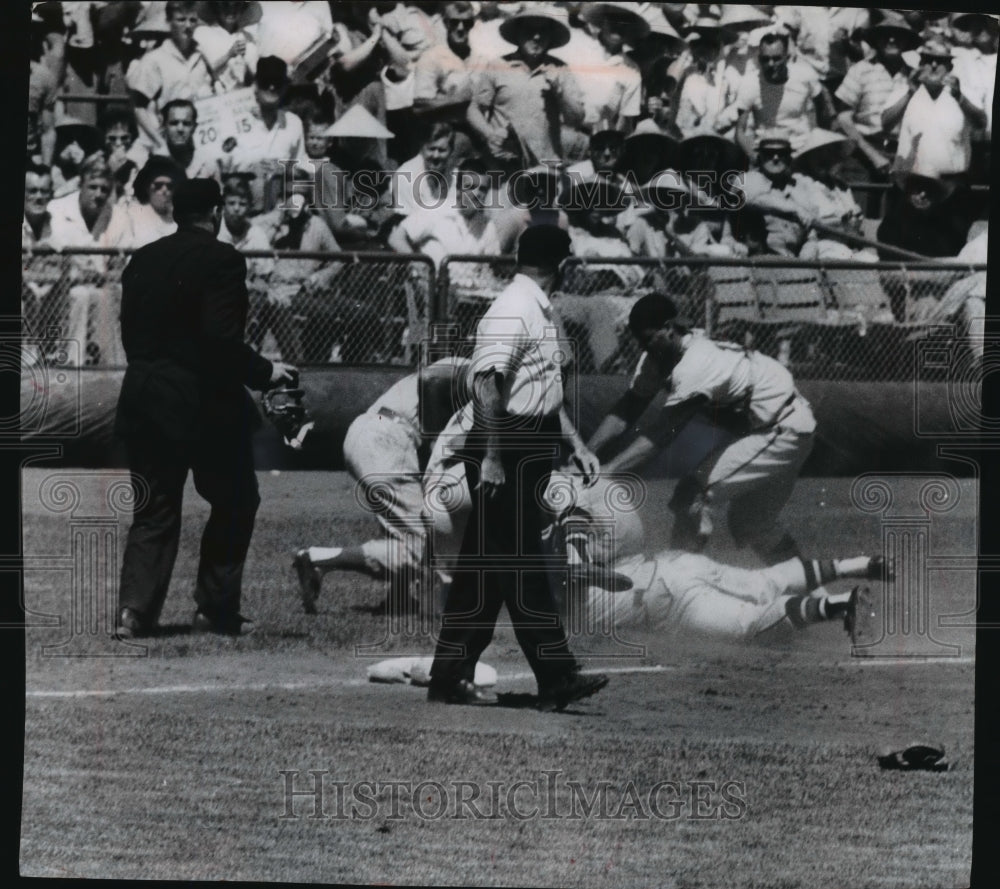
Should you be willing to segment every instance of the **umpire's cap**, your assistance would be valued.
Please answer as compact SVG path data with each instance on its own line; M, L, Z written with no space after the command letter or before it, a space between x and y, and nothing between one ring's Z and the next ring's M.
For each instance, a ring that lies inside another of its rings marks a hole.
M223 203L220 187L216 180L207 178L184 180L177 184L173 196L173 211L175 219L206 213Z
M541 224L528 227L519 237L517 248L517 265L547 269L556 269L564 259L571 255L571 242L568 232L558 226L549 224Z
M629 328L635 334L647 329L658 330L670 324L680 328L691 329L694 325L690 319L681 314L675 303L665 294L658 292L652 292L643 296L633 305L629 317Z

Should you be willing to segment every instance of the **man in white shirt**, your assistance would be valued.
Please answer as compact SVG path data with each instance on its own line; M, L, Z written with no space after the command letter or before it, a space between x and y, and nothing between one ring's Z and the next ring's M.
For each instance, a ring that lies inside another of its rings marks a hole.
M165 150L158 151L154 155L169 157L184 170L187 178L218 178L218 162L215 153L194 144L194 136L197 123L197 110L193 103L185 99L175 99L167 103L162 109Z
M70 305L68 338L78 344L79 359L90 364L100 363L113 366L122 363L124 358L118 331L118 309L120 293L107 284L105 257L93 256L73 256L70 265L70 280L74 283L69 292ZM111 219L112 209L109 200L112 193L112 175L102 155L84 162L80 175L80 190L51 201L47 209L51 215L51 234L53 239L64 247L102 247L101 241Z
M483 208L492 205L491 195L493 184L490 172L481 161L470 159L461 164L455 172L455 182L443 204L436 209L418 210L405 218L391 233L388 240L389 246L398 252L408 253L417 252L429 255L438 267L444 257L450 254L496 255L500 253L500 243L496 227Z
M163 144L158 110L172 99L181 98L193 100L210 96L214 91L214 75L204 55L199 51L193 35L200 22L196 10L196 3L185 0L170 0L165 7L171 35L162 45L148 52L130 65L126 74L126 80L133 103L143 142L152 150L162 150Z
M392 176L392 210L406 217L421 210L431 210L442 206L447 198L451 173L450 166L455 144L455 131L452 124L442 121L429 125L418 154L401 164Z
M990 175L990 153L992 126L992 115L1000 34L1000 24L996 16L977 13L955 14L951 22L953 30L962 29L969 33L970 41L969 46L954 46L952 50L954 57L954 73L959 79L962 92L975 106L982 109L986 115L985 128L974 130L972 137L972 157L970 167L970 178L977 183L988 183Z
M238 134L230 151L223 142L223 155L219 165L222 175L238 172L256 174L251 183L254 199L253 209L254 213L270 211L282 197L285 177L292 178L292 170L285 170L289 162L303 165L306 170L311 170L305 150L305 137L302 121L297 115L281 107L283 98L289 83L287 64L276 56L264 56L258 62L255 80L255 94L257 106L253 111L249 132Z
M931 178L960 175L968 171L971 159L971 135L973 128L987 126L986 112L974 105L963 93L959 79L952 73L953 59L951 51L943 41L933 39L925 42L920 51L919 85L908 102L900 127L899 143L894 164L897 171L913 173Z

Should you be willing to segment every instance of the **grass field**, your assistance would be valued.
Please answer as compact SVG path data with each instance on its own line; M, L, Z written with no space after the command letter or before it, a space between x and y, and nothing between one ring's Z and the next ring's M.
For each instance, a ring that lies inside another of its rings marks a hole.
M559 715L526 709L429 706L418 687L368 684L356 644L380 642L385 633L379 584L352 576L327 576L316 617L303 615L290 565L290 551L305 543L361 541L377 527L356 505L345 473L261 474L262 505L245 579L244 611L257 621L257 634L239 641L188 635L197 542L206 509L189 488L181 552L164 615L167 634L135 648L106 639L103 627L72 637L73 590L100 582L104 556L80 543L89 535L122 544L129 517L108 512L103 492L123 474L24 471L23 528L29 618L21 873L32 876L511 886L676 887L944 887L968 885L972 835L974 634L965 615L975 606L972 570L931 570L927 576L930 625L936 640L957 646L950 658L854 658L840 624L813 626L785 645L763 648L630 636L645 649L629 659L611 642L577 639L575 647L595 653L585 666L615 671L605 692ZM806 479L799 482L786 515L806 553L820 557L879 551L889 519L860 511L850 502L850 479ZM975 556L976 490L962 482L944 511L927 520L931 556ZM945 773L880 771L875 758L880 750L920 738L943 742L953 766ZM499 671L499 691L534 691L511 630L501 627L484 659ZM669 482L653 482L644 512L648 540L663 539ZM917 479L893 479L892 516L922 516ZM74 511L54 512L56 474L83 493ZM380 656L431 651L427 637L389 638ZM913 653L920 642L917 624L900 653ZM720 540L718 555L735 563L742 557ZM323 795L320 810L307 792L316 780Z

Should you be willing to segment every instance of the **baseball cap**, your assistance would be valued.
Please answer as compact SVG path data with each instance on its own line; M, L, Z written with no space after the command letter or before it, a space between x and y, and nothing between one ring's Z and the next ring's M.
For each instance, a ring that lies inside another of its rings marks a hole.
M217 180L206 178L183 180L176 185L173 195L173 211L175 218L186 215L192 215L208 211L222 204L222 194Z

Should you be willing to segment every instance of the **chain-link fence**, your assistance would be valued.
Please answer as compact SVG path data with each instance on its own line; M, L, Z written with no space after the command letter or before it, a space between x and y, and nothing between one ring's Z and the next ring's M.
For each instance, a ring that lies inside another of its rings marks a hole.
M580 372L627 373L639 356L627 328L628 313L639 296L658 289L672 296L685 314L714 337L746 344L782 360L801 378L888 380L911 380L916 372L944 379L948 369L921 365L919 350L958 331L958 349L981 355L981 320L984 310L986 266L949 263L908 263L806 262L782 259L730 260L701 257L663 260L567 260L556 296L566 333L576 341ZM470 350L478 319L515 273L513 257L448 256L436 276L428 257L383 253L253 252L246 252L251 303L246 339L265 354L301 365L348 364L416 365L431 322L449 324L460 352ZM22 303L26 341L33 361L115 367L125 365L118 327L121 274L129 255L97 249L56 252L40 249L23 253ZM80 345L67 353L66 340Z
M250 305L246 340L263 354L301 365L341 363L415 366L427 331L435 283L433 264L429 258L391 253L312 253L297 251L246 251ZM57 364L79 361L90 366L123 367L125 363L119 328L121 276L129 254L96 249L66 250L60 253L41 248L23 252L22 306L25 337L31 353L29 360ZM79 343L79 349L65 350L65 341Z
M959 349L950 360L964 366L964 359L980 354L986 266L950 263L862 263L846 261L810 262L780 259L734 260L701 257L663 260L632 259L584 260L573 258L565 263L556 300L567 335L575 339L580 373L625 373L634 369L639 350L626 325L631 307L642 295L657 290L669 294L691 320L715 338L738 342L780 359L801 379L913 380L917 367L922 378L947 379L949 369L940 362L922 362L921 351L936 343ZM476 320L514 274L511 259L501 265L496 257L449 257L441 267L437 320L453 323L466 350L474 334Z

